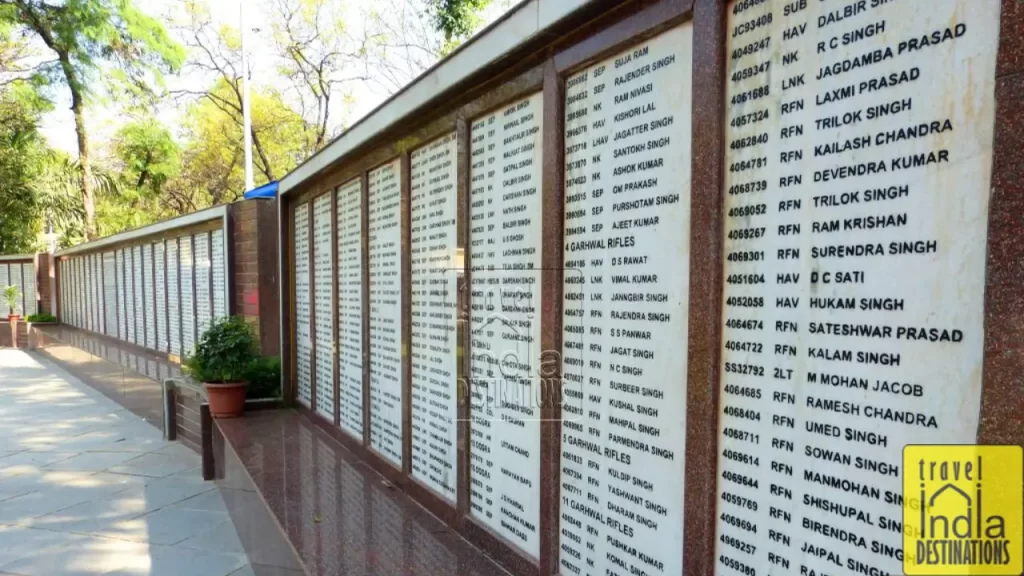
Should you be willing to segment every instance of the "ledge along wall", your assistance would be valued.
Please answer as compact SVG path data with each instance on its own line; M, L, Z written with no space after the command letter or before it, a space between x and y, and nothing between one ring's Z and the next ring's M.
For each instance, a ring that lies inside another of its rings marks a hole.
M517 575L570 574L899 573L902 569L901 452L905 443L1023 442L1021 398L1012 381L1024 364L1021 329L1022 215L1019 135L1024 12L1014 0L937 0L924 12L915 4L878 0L837 4L806 0L576 2L553 18L551 2L524 3L282 180L280 213L284 379L287 398L402 489ZM843 516L831 512L838 501L857 512ZM545 26L529 34L516 31L538 20Z
M275 222L276 200L251 200L220 206L76 246L56 253L59 319L65 324L130 343L179 361L192 351L196 341L213 319L240 313L254 323L261 334L264 354L276 355L278 341L276 310L259 300L276 300L277 292L275 260L276 249L266 249L276 236ZM261 261L266 273L259 274Z

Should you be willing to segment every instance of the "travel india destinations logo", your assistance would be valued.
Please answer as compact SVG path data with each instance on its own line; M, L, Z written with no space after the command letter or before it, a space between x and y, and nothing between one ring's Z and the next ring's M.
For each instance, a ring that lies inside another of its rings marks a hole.
M903 569L908 576L926 575L930 576L993 575L1020 576L1024 570L1024 449L1020 446L972 445L906 445L903 452L903 548L904 552Z

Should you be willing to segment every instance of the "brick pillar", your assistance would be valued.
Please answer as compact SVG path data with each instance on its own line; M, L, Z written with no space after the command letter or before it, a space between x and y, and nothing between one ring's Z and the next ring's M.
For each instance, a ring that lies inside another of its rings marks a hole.
M56 282L53 263L55 259L52 253L41 252L36 254L35 261L37 295L38 299L37 304L37 311L57 315L56 296Z
M231 205L230 218L230 230L232 237L231 269L233 314L242 316L253 324L260 338L262 354L269 356L279 356L278 262L277 257L277 198L244 200Z

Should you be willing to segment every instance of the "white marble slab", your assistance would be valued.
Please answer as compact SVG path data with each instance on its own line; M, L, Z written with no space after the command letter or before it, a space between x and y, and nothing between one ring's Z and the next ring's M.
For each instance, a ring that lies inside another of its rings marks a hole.
M983 365L985 260L991 176L1000 3L975 1L794 3L778 0L732 5L726 32L730 65L727 92L724 300L719 449L720 514L716 526L716 573L730 576L740 564L758 572L778 572L781 557L796 571L835 574L902 574L902 448L908 444L963 444L977 442Z
M333 283L334 285L332 220L333 216L331 208L332 200L330 192L313 199L313 261L315 333L315 368L316 412L333 423L335 409L334 386L335 345L333 332L334 314Z
M368 176L369 240L370 352L370 411L371 447L396 466L401 466L403 455L402 379L401 264L402 243L400 210L401 198L401 162L397 159L371 171Z
M312 328L310 324L312 303L310 296L310 283L312 279L309 260L310 243L309 226L310 211L308 202L295 207L294 216L294 246L295 298L296 352L297 391L298 401L307 407L312 406Z
M472 268L470 394L470 441L475 449L470 451L470 514L501 536L533 556L539 555L540 419L538 372L540 368L540 285L542 137L543 97L539 93L517 100L472 121L470 133L470 251Z
M691 100L691 71L692 27L688 23L628 47L569 77L566 82L563 297L562 413L560 565L573 574L644 573L682 574L683 508L685 454L689 263ZM602 523L591 513L596 510L605 518Z
M361 179L356 178L338 188L335 194L337 210L336 222L338 227L337 242L338 260L337 281L339 285L338 300L340 352L339 364L340 378L341 428L361 440L363 436L363 301L362 200L362 190Z
M412 151L410 169L411 347L412 375L411 413L412 473L415 478L451 502L456 498L457 472L457 401L457 339L456 329L458 272L456 268L457 238L457 159L457 135L453 132Z

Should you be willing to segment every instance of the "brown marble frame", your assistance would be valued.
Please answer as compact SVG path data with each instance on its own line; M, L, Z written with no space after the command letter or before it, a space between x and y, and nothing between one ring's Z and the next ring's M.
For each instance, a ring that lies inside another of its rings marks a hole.
M988 229L984 311L984 341L981 408L978 436L978 443L1024 445L1024 395L1021 390L1021 373L1024 368L1024 244L1021 239L1024 216L1024 163L1021 156L1024 144L1024 37L1019 33L1024 27L1024 4L1016 0L1001 0L1000 37L997 58L995 95L996 106Z

